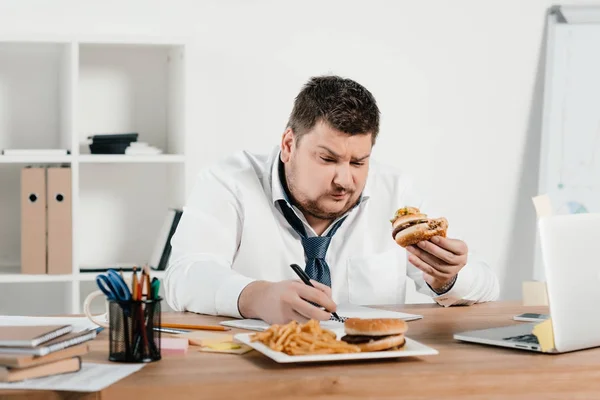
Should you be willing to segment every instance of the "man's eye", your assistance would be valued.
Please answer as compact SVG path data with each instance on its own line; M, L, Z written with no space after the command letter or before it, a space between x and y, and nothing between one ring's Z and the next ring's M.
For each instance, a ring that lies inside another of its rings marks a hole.
M364 164L364 162L352 162L351 164L355 166L363 166Z
M328 163L336 162L335 161L334 159L321 157L322 160Z

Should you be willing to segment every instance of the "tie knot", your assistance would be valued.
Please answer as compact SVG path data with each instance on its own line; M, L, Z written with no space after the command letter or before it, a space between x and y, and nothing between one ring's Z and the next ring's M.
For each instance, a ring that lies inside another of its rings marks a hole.
M326 253L332 237L322 236L316 237L302 238L302 244L304 248L306 257L309 259L325 259Z

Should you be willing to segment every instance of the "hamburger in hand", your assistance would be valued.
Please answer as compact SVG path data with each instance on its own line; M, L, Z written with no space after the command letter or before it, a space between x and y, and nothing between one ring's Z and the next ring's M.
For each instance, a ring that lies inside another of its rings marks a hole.
M391 221L393 227L392 236L401 247L405 247L416 244L421 241L425 241L435 236L446 236L448 225L446 218L430 219L416 207L405 207L398 209L394 217Z
M358 346L361 352L368 352L388 350L396 350L404 346L405 342L404 334L408 327L406 322L401 319L384 318L378 319L368 319L350 318L345 321L344 326L346 334L340 339L344 342Z

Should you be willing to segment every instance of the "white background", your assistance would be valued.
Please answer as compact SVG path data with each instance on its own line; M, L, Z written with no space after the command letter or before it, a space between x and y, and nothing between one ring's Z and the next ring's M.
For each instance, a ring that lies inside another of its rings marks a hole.
M494 2L478 0L432 1L240 1L56 0L52 1L0 0L0 35L9 33L187 35L193 40L188 81L191 136L188 143L193 165L187 179L191 185L196 170L236 150L266 151L278 143L295 96L303 83L312 75L334 73L357 80L374 94L382 112L381 134L374 153L379 160L402 167L419 180L424 191L435 199L452 226L461 231L469 246L489 262L499 276L503 298L520 298L522 281L532 277L535 219L530 199L537 193L543 72L541 60L546 10L553 2L540 0Z

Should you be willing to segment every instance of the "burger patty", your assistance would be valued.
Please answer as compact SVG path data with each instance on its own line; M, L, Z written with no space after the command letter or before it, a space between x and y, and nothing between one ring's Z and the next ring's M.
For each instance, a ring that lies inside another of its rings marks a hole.
M430 220L428 226L429 224L429 228L433 230L439 228L442 224L442 222L438 220Z
M402 230L406 229L414 225L415 225L428 222L428 219L417 219L419 220L414 220L398 226L393 230L392 237L394 237L395 239L396 234Z
M381 340L390 337L395 336L399 336L397 335L389 335L377 336L355 335L346 335L341 338L342 342L343 341L350 344L357 344L368 343L372 341Z

